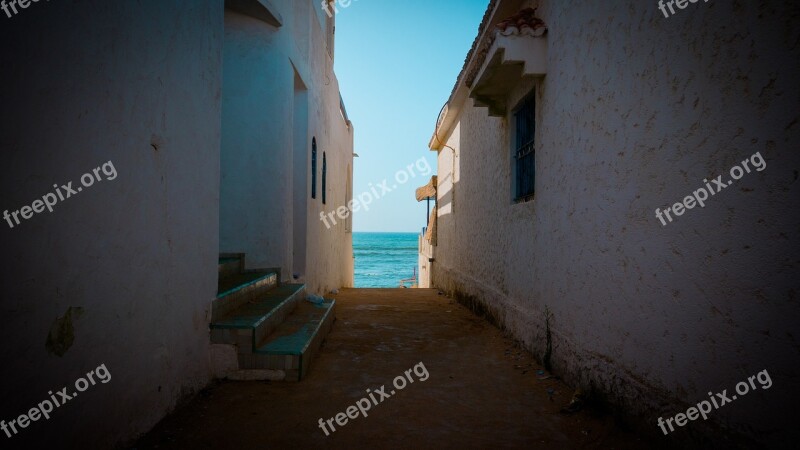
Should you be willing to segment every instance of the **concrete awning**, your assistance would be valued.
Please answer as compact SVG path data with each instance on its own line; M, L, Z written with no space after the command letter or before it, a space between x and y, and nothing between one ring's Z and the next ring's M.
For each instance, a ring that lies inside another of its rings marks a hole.
M492 39L488 40L481 52L486 58L469 75L467 83L473 86L469 96L475 100L475 106L488 107L490 116L504 116L506 112L506 101L509 94L523 77L542 77L546 75L547 57L546 25L534 15L535 10L528 8L497 25Z
M431 198L436 198L437 180L437 176L433 175L429 183L417 189L416 190L416 197L417 201L420 201Z

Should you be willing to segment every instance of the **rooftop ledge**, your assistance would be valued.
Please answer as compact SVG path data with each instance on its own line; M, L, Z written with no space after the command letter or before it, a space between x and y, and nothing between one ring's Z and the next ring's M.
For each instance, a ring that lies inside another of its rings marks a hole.
M225 0L225 7L240 13L263 21L275 27L281 27L283 24L283 19L275 7L271 4L269 0Z
M547 42L545 36L537 37L526 35L515 35L505 36L499 33L488 51L486 60L477 73L469 96L475 100L475 106L482 106L489 107L489 116L504 116L506 111L507 96L522 78L527 76L542 77L546 76L547 58Z
M499 22L491 28L480 46L476 47L469 63L464 67L450 98L437 119L435 130L428 145L431 150L438 151L447 146L445 141L461 113L464 102L468 97L474 99L474 105L478 107L488 107L490 116L505 117L508 96L524 77L545 77L547 67L547 25L535 15L535 8L526 8Z

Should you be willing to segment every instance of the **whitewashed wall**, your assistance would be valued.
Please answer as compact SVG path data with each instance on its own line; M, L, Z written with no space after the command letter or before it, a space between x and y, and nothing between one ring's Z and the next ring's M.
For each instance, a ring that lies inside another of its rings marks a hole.
M348 164L352 170L353 130L343 119L340 110L338 82L332 70L332 61L326 47L323 12L315 2L283 0L271 2L283 20L283 26L277 28L253 18L226 10L225 69L223 97L222 182L220 232L221 252L246 252L248 268L281 268L283 281L290 281L295 273L306 283L310 292L321 293L344 286L351 286L353 281L352 238L342 225L327 229L319 219L320 212L327 212L345 204ZM311 142L317 138L317 199L311 199ZM322 204L322 172L323 152L327 157L327 205ZM295 85L304 87L303 105L296 104ZM296 239L297 233L307 233L305 251ZM295 170L305 167L306 173ZM308 121L298 127L300 120ZM297 113L305 105L305 112Z
M291 44L291 34L255 18L226 10L225 17L224 80L223 92L220 238L221 252L246 253L248 268L280 268L292 267L292 197L294 73L287 54Z
M221 61L223 21L222 0L86 2L37 2L10 19L3 14L0 28L2 96L0 128L2 209L16 210L54 189L52 184L77 184L81 175L111 160L119 175L113 180L99 182L58 204L52 213L39 213L16 228L0 227L3 263L0 308L0 417L8 423L65 386L73 393L75 380L105 363L112 381L94 386L56 410L47 421L39 419L12 438L0 435L3 448L109 448L149 429L183 397L206 385L210 378L208 363L208 308L215 293L217 275ZM70 333L74 339L62 357L49 352L44 344L57 318L63 317L70 306L83 314L72 314L72 331L56 340L66 345Z
M217 288L218 251L246 251L255 265L280 266L285 276L291 276L294 203L292 169L294 140L315 135L329 158L329 203L343 203L347 164L352 162L352 133L339 114L338 88L323 57L324 43L313 2L274 1L286 22L283 31L271 34L245 17L225 12L222 0L38 2L0 26L2 94L0 136L3 210L16 211L70 180L76 188L80 176L111 160L118 178L100 182L57 204L53 213L38 214L12 229L3 224L0 240L4 257L0 306L0 359L4 367L0 384L0 418L8 423L65 386L71 394L75 380L105 363L112 381L94 386L9 439L2 433L3 447L112 448L148 430L175 405L210 382L208 310ZM304 274L316 292L352 283L351 240L342 230L315 237L308 247L309 272ZM293 110L303 97L294 98L294 72L289 57L308 87L307 132L294 136ZM235 169L251 178L250 191L220 179L221 169L228 178ZM239 57L252 65L223 73L223 65ZM238 212L226 200L232 195L252 204ZM46 343L50 333L58 330L55 341L65 352L59 356ZM304 203L310 224L321 206ZM242 113L235 122L222 115L231 108ZM223 152L234 146L241 160ZM261 52L248 51L244 43L259 46Z
M731 393L736 383L766 368L773 379L773 388L752 393L713 412L714 422L769 444L783 443L794 426L789 413L799 400L798 303L798 193L798 86L798 8L775 2L698 2L666 20L653 2L541 2L538 15L548 24L548 73L539 86L535 200L517 205L510 201L513 174L507 120L488 117L486 109L468 106L447 144L456 148L455 171L461 173L451 189L440 189L439 239L433 273L434 283L484 310L540 356L545 356L545 307L552 311L552 362L555 370L642 417L659 434L655 419L673 415L725 388ZM676 203L703 185L702 180L722 174L757 151L768 161L766 170L750 174L664 228L654 216L655 209ZM452 152L446 148L439 153L439 180L451 174ZM532 88L530 80L511 94L510 107ZM694 421L682 433L699 434L704 424ZM457 200L452 214L446 211L448 198Z

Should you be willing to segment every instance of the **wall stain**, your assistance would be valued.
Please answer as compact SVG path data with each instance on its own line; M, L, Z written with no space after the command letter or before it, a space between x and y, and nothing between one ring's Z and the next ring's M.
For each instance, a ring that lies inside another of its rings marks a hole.
M553 314L547 305L545 305L544 318L545 326L545 330L546 348L545 353L543 357L543 363L544 367L548 372L552 372L551 360L552 352L552 340L550 324Z
M73 316L77 319L83 312L83 308L79 307L68 307L66 312L63 317L57 318L52 325L46 340L45 345L48 353L61 357L67 352L74 342L75 336L73 322Z
M505 331L504 323L500 320L498 315L487 305L476 297L465 293L458 289L453 289L453 296L457 302L468 308L472 312L476 315L483 318L496 327Z

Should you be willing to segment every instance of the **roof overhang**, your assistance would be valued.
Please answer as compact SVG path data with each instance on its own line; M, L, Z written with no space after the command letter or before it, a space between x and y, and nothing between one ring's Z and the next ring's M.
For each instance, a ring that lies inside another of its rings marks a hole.
M429 142L428 148L434 151L438 151L445 147L446 142L455 125L457 118L460 117L461 111L465 102L469 97L469 89L461 82L454 92L450 100L445 106L439 116L435 130Z
M523 5L521 0L491 0L478 34L447 103L438 117L435 129L428 145L431 150L439 151L444 148L460 117L466 101L471 98L475 100L476 106L489 106L489 115L504 115L508 95L523 77L534 76L545 76L547 57L546 25L532 15L536 10L532 8L518 9ZM518 19L524 19L522 23L514 23Z
M505 116L507 100L510 93L524 77L542 77L546 76L547 60L547 44L545 38L526 35L514 35L506 36L499 34L492 45L484 63L477 73L470 97L475 100L475 106L488 106L490 116Z

